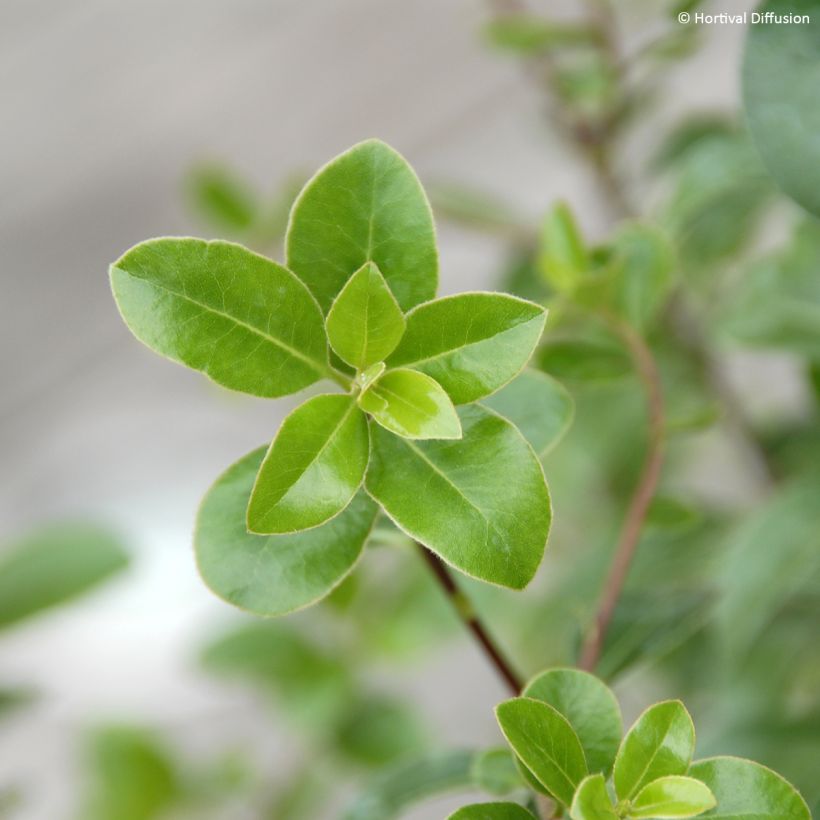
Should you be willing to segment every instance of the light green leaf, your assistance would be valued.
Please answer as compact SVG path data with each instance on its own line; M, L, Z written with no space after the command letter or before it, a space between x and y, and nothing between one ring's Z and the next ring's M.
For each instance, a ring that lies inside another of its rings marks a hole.
M539 340L544 327L546 313L540 305L505 294L476 292L459 294L423 304L408 313L406 331L398 347L387 361L388 367L406 366L425 372L441 384L456 404L473 402L494 392L513 379L525 366Z
M571 804L575 790L588 773L587 766L580 740L568 722L556 709L541 701L520 696L502 703L496 709L496 716L501 729L513 750L527 768L556 799L567 806Z
M568 392L561 384L545 373L527 368L509 384L484 400L483 404L506 418L515 424L539 456L543 456L559 442L570 426L574 413L574 401Z
M403 311L434 297L437 287L438 260L432 214L420 182L404 158L383 142L372 139L358 144L329 162L308 182L293 206L286 239L287 264L308 286L325 312L351 275L369 261L375 261Z
M358 370L363 370L385 359L395 348L404 333L405 321L402 311L375 263L368 262L351 277L333 302L326 320L327 333L332 349L347 363Z
M110 267L114 295L125 322L138 339L162 355L200 371L225 387L259 396L274 397L296 392L329 374L327 344L320 310L306 288L294 275L272 261L233 243L187 238L159 238L134 246Z
M615 761L613 778L617 795L622 800L630 799L649 783L661 777L686 774L694 751L695 732L691 717L681 701L666 701L651 706L640 716L624 738Z
M607 790L605 779L601 773L589 776L582 781L574 795L570 810L570 817L574 820L617 820L618 818Z
M254 480L263 459L265 448L259 448L241 459L220 476L203 499L197 520L194 541L199 569L204 581L215 594L234 605L259 615L282 615L310 605L328 594L351 570L358 559L375 518L376 508L364 493L359 493L343 512L323 525L301 533L264 536L248 533L246 527L246 511Z
M485 803L466 806L449 815L448 820L534 820L534 816L528 811L517 803Z
M658 779L648 784L641 790L630 804L629 818L654 818L669 819L694 817L716 806L716 799L707 786L700 781L690 777L676 776L666 776Z
M129 559L116 536L104 528L89 523L65 522L61 524L52 524L36 529L0 553L0 630L7 628L28 617L76 598L112 577L126 567Z
M246 232L257 218L260 208L259 203L253 189L249 186L229 168L218 164L207 163L195 166L190 171L185 181L186 192L191 205L208 224L220 231L228 231L234 234Z
M577 669L550 669L538 675L528 683L522 694L527 697L543 701L551 706L564 716L578 736L584 751L589 771L608 774L612 767L623 732L623 727L620 708L614 695L604 683L593 675Z
M540 265L544 276L553 287L560 291L569 291L579 284L590 265L589 255L578 227L568 206L562 202L554 206L547 214L542 225Z
M500 17L492 21L485 27L485 34L489 42L496 47L525 55L554 51L568 47L593 44L600 40L600 34L595 27L568 23L557 23L543 18L525 14L516 14Z
M524 785L521 775L518 770L514 757L508 748L487 749L476 757L472 770L472 776L476 786L484 791L496 796L504 796Z
M373 781L368 788L343 815L343 820L392 820L400 816L404 809L420 802L426 798L458 789L468 789L471 785L470 773L474 754L468 751L457 750L432 753L390 769Z
M247 527L250 532L261 534L297 532L322 524L341 512L349 503L362 483L369 457L369 437L366 417L358 408L353 397L344 395L320 395L310 399L291 413L284 421L265 456L254 484L247 510Z
M717 757L694 762L688 774L707 785L717 800L717 807L707 813L705 817L727 820L811 820L811 814L804 800L791 784L773 771L755 762L732 757Z
M756 145L772 177L789 196L813 214L820 215L820 147L816 136L820 129L820 4L815 0L770 0L759 7L761 14L788 15L808 15L809 23L749 25L743 65L743 98L749 127Z
M448 563L472 577L520 590L527 585L534 575L542 559L551 519L549 495L541 467L531 448L512 424L478 405L460 409L463 439L455 442L412 442L371 426L372 454L364 486L402 530L437 553Z
M461 426L455 409L446 392L435 380L425 374L409 369L402 368L388 371L373 382L358 398L359 406L387 430L409 439L457 439L461 437Z

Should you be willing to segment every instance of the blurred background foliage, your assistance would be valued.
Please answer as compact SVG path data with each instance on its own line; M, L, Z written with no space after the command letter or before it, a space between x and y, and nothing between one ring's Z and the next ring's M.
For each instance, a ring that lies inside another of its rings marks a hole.
M426 180L438 221L494 237L507 251L496 285L550 306L550 320L534 364L565 385L572 399L554 409L556 440L573 415L567 434L543 456L556 514L547 571L523 595L464 580L464 589L522 673L576 662L647 445L647 408L628 344L605 317L615 317L641 335L657 362L663 384L666 463L625 589L596 670L629 702L682 696L700 728L699 756L722 752L754 758L777 769L800 788L811 806L820 802L820 640L820 230L820 223L779 194L758 158L739 112L696 111L654 138L652 149L637 159L623 157L623 138L654 110L670 70L699 50L701 28L676 24L677 12L706 5L691 1L654 4L646 30L656 32L626 53L617 36L616 3L588 0L573 19L556 21L515 0L496 0L479 35L500 58L520 63L522 82L536 85L547 125L561 133L596 180L611 215L611 233L593 240L583 234L584 215L545 200L542 224L530 224L509 204L465 181ZM286 820L316 818L345 795L348 820L386 820L433 793L459 788L503 795L519 785L503 753L441 749L434 728L410 702L381 683L383 669L412 664L464 637L457 619L402 535L384 520L371 547L379 559L365 561L326 603L284 621L241 619L197 649L201 672L226 686L240 686L288 730L295 769L278 774L231 748L209 761L194 761L146 726L102 726L89 730L82 758L88 789L77 815L85 820L234 817ZM60 525L33 533L0 559L0 631L88 590L127 566L119 540L93 525ZM235 239L271 255L278 255L291 202L306 177L297 170L280 190L262 192L225 162L194 165L184 182L184 198L206 234ZM777 352L808 398L801 413L766 392L765 379L738 385L731 358L743 350ZM1 686L0 719L36 695ZM0 783L0 816L12 817L19 792Z

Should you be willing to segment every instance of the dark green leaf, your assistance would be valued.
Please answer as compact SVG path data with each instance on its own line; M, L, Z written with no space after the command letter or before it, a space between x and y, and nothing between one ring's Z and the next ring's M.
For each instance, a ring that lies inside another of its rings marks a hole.
M447 297L423 304L408 314L406 331L399 345L387 362L389 367L405 366L423 371L440 383L457 405L472 402L493 393L515 377L527 363L543 331L546 315L544 309L538 305L506 294L476 292Z
M325 165L307 184L294 204L286 239L287 264L308 286L325 312L352 274L369 261L375 261L403 311L434 297L437 286L438 258L431 210L418 178L402 156L379 140L368 140L354 146Z
M523 588L533 578L542 558L551 520L550 499L541 468L533 451L514 426L502 418L476 405L460 409L463 437L460 441L413 442L393 435L374 426L371 430L373 451L366 479L367 489L399 527L465 573L485 581L517 589Z
M186 238L163 238L146 241L131 249L111 266L112 289L123 318L135 336L158 353L200 371L225 387L259 396L276 397L295 392L329 375L327 345L321 312L306 288L295 276L274 262L233 243Z
M217 595L233 605L260 615L282 615L310 605L327 595L350 571L358 559L375 517L376 507L363 493L359 493L344 511L323 525L301 533L263 536L248 533L246 527L246 511L253 484L266 450L261 448L246 456L227 470L213 485L203 500L197 520L194 539L198 565L204 581Z
M295 410L286 418L266 454L254 483L247 510L247 527L250 532L262 534L296 532L322 524L338 514L348 505L362 483L369 457L369 436L366 418L350 395L320 395L310 399Z
M542 370L559 379L568 381L598 383L620 378L631 371L632 365L628 355L621 347L607 341L589 338L579 338L565 339L557 338L548 340L542 347L538 355L538 365Z
M448 820L534 820L533 815L520 805L512 803L484 803L466 806L449 815Z

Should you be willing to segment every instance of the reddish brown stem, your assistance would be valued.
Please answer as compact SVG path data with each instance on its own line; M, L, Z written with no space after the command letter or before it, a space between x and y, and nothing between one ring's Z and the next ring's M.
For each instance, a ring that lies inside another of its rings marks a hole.
M448 568L437 556L422 545L417 543L418 548L453 605L465 625L480 646L486 656L514 695L520 694L524 683L500 652L480 621L468 605L466 598L459 589Z
M639 542L641 533L650 504L657 488L663 463L664 407L660 376L654 357L643 339L630 327L622 323L612 323L628 347L637 373L643 384L646 394L648 421L648 447L639 480L631 498L610 570L603 589L594 624L583 647L579 664L582 669L593 671L600 659L607 633Z

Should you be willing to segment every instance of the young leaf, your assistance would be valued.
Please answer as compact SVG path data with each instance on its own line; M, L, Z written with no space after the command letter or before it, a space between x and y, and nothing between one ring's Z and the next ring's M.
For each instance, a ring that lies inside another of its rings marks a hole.
M281 615L306 607L328 594L352 569L359 557L375 518L376 508L364 493L359 493L343 512L323 525L301 533L263 536L247 533L246 512L252 487L265 453L264 447L249 454L229 468L214 484L204 498L198 515L194 537L198 566L203 579L215 594L234 605L258 615Z
M629 814L630 818L654 818L669 819L694 817L716 806L716 799L708 787L702 782L691 777L675 776L666 776L645 785L630 804Z
M472 776L476 786L482 790L496 796L504 796L524 785L521 775L516 765L515 758L507 747L488 750L479 754L476 758L472 769Z
M618 820L618 816L615 811L608 793L604 776L600 773L586 777L579 786L573 798L570 810L570 817L574 820Z
M477 292L460 294L426 303L408 313L406 331L399 345L387 361L389 367L407 366L425 372L441 384L456 405L475 401L491 394L513 379L525 366L539 340L545 324L546 312L538 305L506 294Z
M600 680L591 674L575 669L551 669L540 674L528 683L522 694L527 697L543 701L551 706L564 716L578 736L585 754L589 771L608 774L612 767L622 735L623 729L620 707L612 691Z
M441 556L446 562L472 577L519 590L529 583L541 562L551 521L550 499L542 470L534 452L512 424L478 405L460 409L463 439L452 442L412 442L371 426L372 452L364 486L400 528Z
M437 287L438 258L431 210L419 180L404 158L383 142L372 139L356 145L327 164L310 180L294 203L286 239L287 266L306 283L325 313L351 275L369 261L376 263L400 306L405 310L434 297Z
M538 455L542 457L559 442L570 426L574 413L574 402L567 390L558 382L545 373L527 368L510 383L497 392L483 400L483 404L514 423L530 443Z
M366 418L351 396L334 394L313 397L295 410L286 418L266 454L253 487L247 511L247 527L250 532L260 534L285 533L309 529L325 522L343 510L352 499L362 482L369 457L369 436Z
M534 816L519 804L504 802L505 803L485 803L466 806L449 815L448 820L534 820Z
M332 348L346 363L361 371L385 359L395 348L404 332L405 319L399 306L375 263L368 262L353 275L333 302L326 320L327 333Z
M97 525L78 522L65 522L36 529L0 554L0 630L7 628L22 620L82 595L124 569L128 564L128 556L115 535Z
M820 149L816 136L820 128L820 48L818 8L817 0L770 0L761 5L760 12L764 15L806 14L811 21L806 24L764 24L749 26L743 68L743 96L747 119L754 141L770 173L785 193L813 214L820 216Z
M457 413L447 394L435 380L424 374L410 369L389 370L373 382L358 398L359 406L387 430L409 439L457 439L461 437L461 427Z
M717 801L717 806L703 816L717 820L811 820L811 815L805 801L792 785L774 771L754 762L732 757L716 757L692 763L689 776L702 782L710 789Z
M572 290L580 281L589 268L589 256L582 237L570 209L565 203L559 203L548 212L544 220L541 237L542 247L540 259L541 268L546 279L556 290L563 291Z
M624 738L615 760L613 778L618 799L629 800L647 784L661 777L686 774L694 751L695 733L691 717L682 703L678 701L666 701L651 706L638 719Z
M556 709L541 701L520 697L503 702L496 709L496 716L501 729L516 754L527 768L556 799L567 806L571 804L575 790L588 773L586 762L580 740L568 722Z
M248 230L256 219L260 209L258 200L252 188L231 169L217 164L209 163L195 166L191 169L185 181L186 192L191 205L208 224L220 231L226 231L237 234Z
M186 238L163 238L146 241L132 248L110 267L112 290L124 320L137 338L160 354L200 371L224 387L263 397L275 397L295 393L329 374L326 338L321 313L306 287L291 273L274 262L233 243Z

